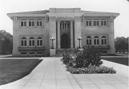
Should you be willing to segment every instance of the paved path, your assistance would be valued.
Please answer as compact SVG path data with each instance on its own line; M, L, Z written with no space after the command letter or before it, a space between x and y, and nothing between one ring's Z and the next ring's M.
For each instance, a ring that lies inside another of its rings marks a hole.
M60 58L54 57L56 58L52 57L54 58L42 58L44 59L32 72L32 73L22 79L19 80L5 85L0 86L0 89L128 89L129 85L128 84L128 76L122 73L118 73L120 72L119 70L117 74L75 74L73 75L66 71L65 67L60 60ZM112 66L114 65L109 62L105 61L105 64ZM121 70L123 68L122 66Z

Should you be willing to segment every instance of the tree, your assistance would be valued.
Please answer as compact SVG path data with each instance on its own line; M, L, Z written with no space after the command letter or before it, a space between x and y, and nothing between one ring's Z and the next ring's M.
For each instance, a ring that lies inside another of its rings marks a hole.
M122 37L117 37L115 40L115 47L117 52L127 52L128 50L128 38Z
M0 51L1 49L0 53L3 54L8 54L12 53L13 43L13 36L9 33L3 30L0 30Z

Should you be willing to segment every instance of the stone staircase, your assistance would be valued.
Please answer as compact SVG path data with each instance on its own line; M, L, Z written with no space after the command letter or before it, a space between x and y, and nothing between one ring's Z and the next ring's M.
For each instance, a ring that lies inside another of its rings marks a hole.
M76 50L75 48L70 49L72 48L68 49L57 49L56 52L56 56L60 56L59 57L63 56L64 53L73 54L75 54Z

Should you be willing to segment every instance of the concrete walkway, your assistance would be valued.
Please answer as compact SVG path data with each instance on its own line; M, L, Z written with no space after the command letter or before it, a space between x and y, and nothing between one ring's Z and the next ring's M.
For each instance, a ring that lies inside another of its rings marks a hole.
M120 69L120 70L124 70L122 71L127 73L121 73L121 71L116 72L118 73L116 74L75 74L73 75L66 71L65 67L60 60L62 58L53 57L51 58L42 58L44 59L32 72L32 73L22 79L19 80L5 85L1 85L0 88L1 89L127 89L129 88L128 79L128 67L125 66L124 68L123 65ZM104 61L105 65L109 65L113 67L114 65L114 68L118 67L117 70L119 70L119 68L121 66L115 66L118 64L113 64L112 62ZM124 69L126 68L127 70Z

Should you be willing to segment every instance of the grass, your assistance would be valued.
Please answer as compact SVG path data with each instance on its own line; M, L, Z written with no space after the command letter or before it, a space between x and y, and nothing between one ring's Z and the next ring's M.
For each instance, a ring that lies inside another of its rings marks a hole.
M107 60L113 62L120 63L118 64L128 65L129 59L127 55L127 57L123 56L119 56L115 57L113 56L109 57L111 56L107 57L108 56L104 57L103 55L102 59Z
M10 83L11 82L19 79L22 78L28 74L39 64L41 60L35 59L0 59L0 85Z

